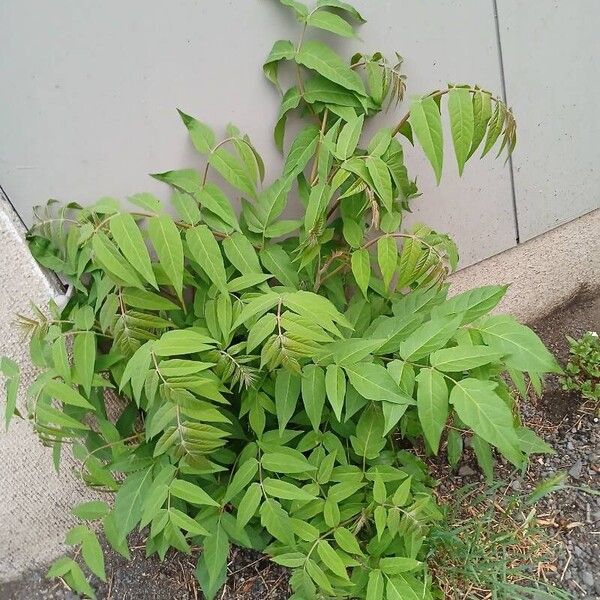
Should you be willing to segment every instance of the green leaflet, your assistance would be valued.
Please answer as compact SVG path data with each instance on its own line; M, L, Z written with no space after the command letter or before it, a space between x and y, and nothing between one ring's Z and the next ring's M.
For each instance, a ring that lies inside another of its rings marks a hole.
M368 583L366 593L366 600L382 600L384 596L384 580L382 572L378 569L374 569L369 572Z
M73 508L71 512L80 519L95 520L101 518L110 512L110 507L104 502L97 500L84 502Z
M179 479L174 479L169 487L170 493L176 497L196 505L220 506L215 500L214 500L201 488L199 486L187 481Z
M227 225L233 229L239 230L239 225L234 211L228 198L218 186L210 182L205 182L194 196L197 200L201 208L206 210L218 217Z
M280 433L284 429L292 416L293 416L300 393L301 387L301 378L285 369L278 369L275 382L275 401L276 411Z
M381 157L388 149L392 141L391 130L388 128L382 128L373 137L369 143L367 151L370 156L377 157Z
M45 385L44 389L47 394L65 404L94 411L94 407L82 396L70 386L57 380L52 379Z
M495 144L503 129L506 113L506 107L501 103L496 103L496 106L488 124L487 136L486 137L481 157L483 158Z
M52 343L52 359L54 368L58 374L66 383L71 384L71 368L67 352L65 337L61 336ZM1 361L4 359L0 359L0 366L2 365ZM18 373L18 368L15 364L15 367Z
M360 248L352 253L351 260L352 273L353 273L356 283L363 294L366 296L371 274L370 257L369 252L365 249Z
M448 94L448 109L450 117L450 123L455 153L458 164L459 175L462 175L464 165L470 154L472 146L474 133L474 117L473 106L469 90L464 88L451 88Z
M493 480L493 471L494 461L490 445L484 439L477 435L474 435L471 441L471 445L476 456L478 464L485 475L486 479L490 484Z
M367 95L361 79L355 72L351 70L337 54L322 42L315 40L310 40L304 42L295 57L296 62L308 68L316 71L324 77L336 83L349 90L356 92L361 95Z
M485 286L467 291L452 297L435 307L434 311L436 316L449 315L462 315L462 324L469 323L486 314L500 302L507 290L507 286Z
M209 532L196 521L178 509L171 508L168 513L169 521L175 526L186 531L192 535L209 535Z
M481 144L486 133L489 121L492 115L491 94L478 89L473 95L473 100L474 130L472 143L468 158L470 158Z
M178 109L178 112L189 133L192 142L197 151L203 154L209 154L212 148L215 144L215 139L214 132L207 125L184 113Z
M362 15L350 4L341 0L317 0L316 6L321 7L329 7L333 8L338 9L346 13L352 18L360 23L366 22Z
M153 352L158 356L172 356L195 353L210 349L215 340L195 331L191 329L183 329L165 332L153 345Z
M209 590L218 589L222 583L222 573L226 572L229 550L229 539L223 527L219 524L216 528L213 534L204 539L203 565L205 565L208 576L208 586L202 586Z
M186 241L191 253L192 258L197 262L213 284L223 293L227 293L227 278L222 257L219 246L209 228L205 225L200 225L186 231Z
M354 152L357 146L361 134L365 116L361 115L351 121L346 123L342 128L339 134L336 146L335 155L340 159L348 159Z
M160 263L179 297L181 300L183 287L183 275L184 265L183 248L179 232L171 217L167 216L152 217L148 221L148 232Z
M498 383L490 381L483 381L472 378L467 378L455 383L450 395L450 402L462 421L484 440L496 447L516 466L520 466L523 461L519 440L516 434L511 411L501 398L495 392Z
M252 197L256 195L253 182L247 171L245 166L235 157L222 147L213 150L208 159L209 164L230 184L242 192Z
M92 237L92 248L94 259L112 276L120 283L124 283L129 286L142 288L143 286L138 276L131 266L127 263L114 244L104 233L98 231Z
M325 372L321 367L314 365L307 365L303 370L301 382L302 396L305 409L314 430L318 431L320 427L322 413L326 397L325 376Z
M416 378L417 384L417 409L420 423L427 442L437 456L441 435L448 419L448 389L444 376L432 368L425 368L420 371Z
M303 98L307 103L312 104L319 102L347 107L353 107L359 110L362 106L361 101L356 94L333 82L315 73L314 75L305 81ZM352 120L357 116L354 112Z
M365 161L369 173L375 187L375 191L379 197L383 206L388 212L392 212L393 206L392 185L390 173L387 166L384 161L377 157L373 156L368 156Z
M552 447L541 438L532 430L526 427L522 426L517 428L517 435L519 439L521 450L527 455L536 453L553 454L555 453Z
M343 366L349 366L362 361L381 346L381 340L377 339L369 339L351 338L337 341L327 346L323 353L319 358L319 362L322 363L330 359L338 365Z
M193 225L197 224L201 219L201 214L200 209L196 200L194 197L187 193L179 191L176 188L171 195L171 201L180 218L186 223Z
M294 47L291 41L287 40L277 40L274 44L263 66L263 72L268 79L279 88L278 73L279 62L283 60L290 60L294 57L295 51Z
M291 474L304 473L316 470L316 468L299 452L289 450L286 452L269 452L264 454L261 460L261 464L264 469L277 473Z
M479 345L461 346L439 350L431 354L430 359L431 366L439 370L446 372L457 372L470 370L490 363L498 360L503 357L503 353L495 350L487 346Z
M157 285L147 248L137 224L131 215L126 213L122 213L112 217L110 221L110 229L113 239L127 260L146 281L156 288Z
M222 243L223 249L227 258L235 267L239 272L243 274L262 273L257 254L254 248L247 238L242 234L235 231L232 235L224 239Z
M278 279L281 284L292 288L297 289L299 285L299 277L296 269L287 253L277 244L269 244L264 246L259 255L260 260L266 270L274 275Z
M343 579L348 579L348 577L344 563L329 543L325 540L320 540L317 545L317 552L324 563L332 572Z
M524 371L530 371L535 373L560 372L560 368L554 357L544 346L540 339L532 330L516 321L512 316L488 316L476 326L476 330L480 332L484 342L494 349L505 354L505 363L510 367Z
M283 172L284 176L293 177L297 176L303 170L314 153L320 134L318 127L314 126L307 126L299 132L292 143L285 162Z
M0 357L0 372L5 378L4 384L6 389L5 420L5 427L8 428L16 410L17 396L20 377L18 364L6 357Z
M277 122L274 131L274 139L277 147L282 153L286 125L288 113L298 107L302 97L297 87L295 86L287 90L282 99L279 111Z
M306 5L302 3L297 0L280 0L281 4L290 8L294 11L299 21L302 22L306 20L309 14L309 10Z
M74 376L84 389L85 393L89 396L91 391L94 372L96 353L96 337L93 332L88 331L79 333L74 336L73 347L73 358Z
M399 351L400 356L406 360L415 361L419 360L434 351L444 346L457 330L460 324L460 318L447 316L432 319L421 326L409 336L405 341L400 344Z
M237 521L239 527L241 528L245 526L249 520L253 517L257 510L262 496L261 488L259 483L252 483L247 489L238 508Z
M168 299L148 291L134 288L124 288L122 298L125 304L132 307L151 310L178 310L178 306Z
M341 418L346 392L346 380L344 372L342 368L336 365L329 365L326 369L325 381L326 393L327 397L337 419L341 422Z
M384 401L401 404L414 404L413 400L404 394L383 366L370 363L359 363L355 365L344 367L346 373L351 384L361 395L370 400L379 401Z
M261 316L276 305L281 301L281 295L271 292L269 292L254 298L247 303L242 310L237 319L232 326L232 330L244 323L253 317Z
M118 540L122 542L138 523L141 518L142 509L142 505L152 481L151 468L144 470L135 472L129 475L117 493L115 500L115 505L113 513L118 536Z
M264 489L267 495L276 498L287 500L294 500L309 501L315 498L313 495L293 484L280 480L272 478L266 478L263 482Z
M432 166L436 176L437 184L441 179L443 159L443 138L441 118L439 107L434 98L430 97L415 99L411 105L409 121L415 136Z
M334 33L340 36L349 38L354 37L355 33L351 25L347 21L335 14L324 10L320 10L311 12L306 21L308 25Z
M398 250L395 238L388 236L384 236L379 239L377 243L377 255L379 267L383 278L383 282L386 289L388 288L396 270L397 261L398 259Z
M311 189L307 208L306 209L304 220L305 231L310 232L320 218L324 215L331 196L331 188L326 184L319 183Z

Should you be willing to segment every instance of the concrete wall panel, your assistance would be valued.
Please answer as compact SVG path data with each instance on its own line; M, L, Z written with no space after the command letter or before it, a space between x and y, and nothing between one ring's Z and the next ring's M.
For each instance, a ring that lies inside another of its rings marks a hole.
M248 132L265 158L272 178L281 162L271 137L279 97L262 76L261 65L275 38L299 36L298 23L274 0L179 0L77 1L4 0L0 6L0 19L3 25L3 46L0 68L2 107L0 119L0 182L26 222L31 222L31 207L51 198L89 202L105 195L123 197L142 191L166 192L164 186L148 178L146 173L199 165L174 108L178 107L212 124L219 133L230 120ZM354 2L370 21L359 30L361 39L341 44L347 57L356 49L381 50L391 56L396 49L404 56L410 94L421 93L451 81L477 82L499 93L501 82L492 3L479 0L380 0L376 2L361 0ZM419 154L408 159L421 184L424 196L415 203L416 219L455 235L465 266L514 245L515 238L508 167L489 159L469 166L460 181L449 145L443 186L436 189L430 169ZM381 120L397 121L405 110L397 109Z
M600 3L596 0L497 0L508 102L514 107L519 126L519 140L513 161L518 216L522 240L526 240L594 209L600 207L600 169L598 165L598 140L600 136L600 120L597 103L600 86L598 59L600 52Z

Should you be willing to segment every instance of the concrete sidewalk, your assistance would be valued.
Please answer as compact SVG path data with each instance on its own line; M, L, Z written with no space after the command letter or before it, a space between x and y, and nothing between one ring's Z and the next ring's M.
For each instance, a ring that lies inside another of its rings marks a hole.
M5 399L3 383L0 384L2 422L0 433L0 581L6 581L17 577L27 570L47 563L61 553L64 534L75 520L70 513L70 507L87 495L87 489L72 476L73 459L65 451L61 471L58 475L53 468L51 450L42 446L29 423L15 417L8 432L4 431L4 407ZM50 298L59 292L32 259L23 240L24 230L7 201L0 196L0 356L8 356L21 366L21 386L18 402L23 407L25 389L37 373L29 358L28 345L23 339L23 333L13 324L16 313L30 314L30 301L44 308Z

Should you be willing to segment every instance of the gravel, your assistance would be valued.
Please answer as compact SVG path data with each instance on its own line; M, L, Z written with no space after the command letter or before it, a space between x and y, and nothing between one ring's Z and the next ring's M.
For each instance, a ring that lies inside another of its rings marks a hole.
M560 471L565 471L568 475L565 488L542 499L537 507L538 516L549 520L563 546L559 554L554 583L563 587L577 598L600 598L600 461L600 425L598 417L598 408L585 403L578 394L561 390L557 377L548 377L543 398L524 407L525 420L555 449L556 453L534 459L528 473L528 479L533 480L547 478ZM565 335L577 338L589 330L600 331L600 296L581 295L570 304L559 309L532 326L563 365L568 361L568 344Z
M510 484L514 491L527 491L541 480L563 471L569 476L566 487L542 499L536 507L538 518L543 519L556 535L558 551L556 570L548 574L549 580L573 594L575 598L600 599L600 497L596 494L600 488L600 424L593 407L586 406L576 393L562 391L555 376L546 381L545 393L541 399L533 399L522 407L525 421L555 448L556 454L534 458L525 477L515 476ZM100 600L198 600L203 597L193 576L197 555L187 556L171 552L161 564L156 557L145 559L142 536L133 539L132 561L128 562L109 550L106 554L108 583L92 581ZM285 600L289 595L286 571L259 554L237 548L232 550L228 567L229 576L226 587L219 596L219 600ZM600 296L582 296L532 325L563 365L568 358L568 345L564 335L578 337L589 330L600 330ZM78 598L59 582L44 580L45 569L25 574L17 581L6 584L0 589L0 600L74 600ZM468 465L462 465L458 472L459 482L481 479L480 473Z

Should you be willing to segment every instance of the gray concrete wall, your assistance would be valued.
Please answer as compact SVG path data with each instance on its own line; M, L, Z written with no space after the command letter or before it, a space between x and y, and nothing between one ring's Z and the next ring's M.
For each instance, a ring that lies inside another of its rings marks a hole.
M214 126L220 134L229 120L248 132L265 159L270 179L276 177L281 160L270 136L280 98L262 75L261 65L275 39L299 37L299 27L289 11L273 0L204 1L196 0L106 0L102 2L60 0L50 3L33 0L3 0L0 4L0 21L3 25L3 57L0 61L0 81L5 81L0 122L0 183L26 222L31 222L31 207L52 198L89 202L106 195L122 198L144 190L163 195L166 187L147 177L147 173L200 165L174 108L179 107ZM404 56L410 96L446 85L447 81L475 82L500 93L502 84L492 0L379 0L354 2L369 21L359 29L361 40L341 41L339 45L348 58L355 50L381 51L393 57L396 50ZM516 239L509 168L491 158L468 166L460 180L449 144L443 186L436 188L431 170L419 152L412 153L408 160L425 194L415 204L416 218L456 236L464 266L513 246ZM387 114L381 121L397 122L405 112L404 106Z
M51 198L89 202L106 195L123 198L143 190L165 195L165 187L147 177L146 173L200 165L175 112L177 106L214 126L219 133L230 120L249 133L268 164L268 178L276 177L281 160L270 137L279 97L262 76L261 65L275 38L298 38L299 24L276 0L138 0L93 2L89 0L4 0L0 4L3 37L0 73L2 104L0 122L0 183L26 223L32 222L32 206ZM597 25L600 21L600 3L593 0L408 0L354 0L369 22L359 29L361 39L338 42L347 57L358 49L403 54L409 83L408 96L446 85L447 81L477 83L506 96L519 121L519 141L512 165L489 159L469 165L462 180L458 178L449 143L443 187L435 187L431 171L420 154L408 151L408 164L418 176L424 196L415 203L414 221L422 220L456 237L463 267L493 255L600 206L600 170L594 165L600 122L594 103L600 89L594 65L600 46ZM378 121L396 122L405 111L401 106Z
M600 83L598 76L598 56L600 52L600 3L596 0L497 0L507 99L516 111L519 123L519 143L513 161L517 211L521 240L525 241L600 206L600 169L598 165L598 141L600 137L600 119L597 106Z

